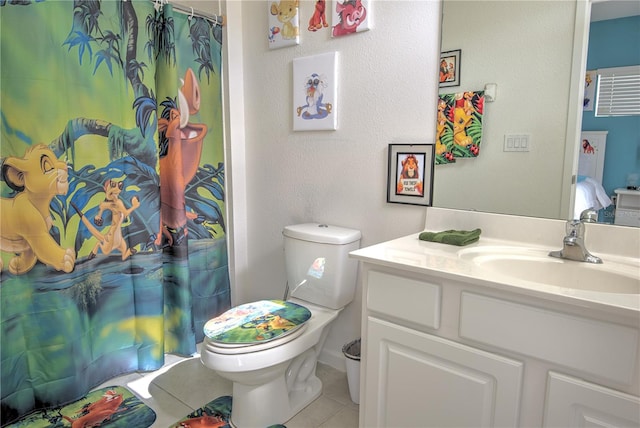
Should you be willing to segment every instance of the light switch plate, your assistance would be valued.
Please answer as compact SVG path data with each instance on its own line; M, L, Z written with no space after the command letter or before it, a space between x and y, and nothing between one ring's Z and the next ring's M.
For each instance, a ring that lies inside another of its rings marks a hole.
M530 134L505 134L504 138L504 142L503 151L508 152L529 152L531 144L530 143Z

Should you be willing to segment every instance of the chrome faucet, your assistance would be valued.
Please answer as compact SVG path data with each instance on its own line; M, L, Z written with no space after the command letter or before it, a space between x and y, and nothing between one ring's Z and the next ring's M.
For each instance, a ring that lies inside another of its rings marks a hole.
M572 220L567 222L566 229L567 233L563 240L563 250L549 252L549 256L571 260L592 263L603 263L602 259L589 253L584 244L584 232L585 230L584 223L596 222L597 216L597 212L592 209L587 209L582 212L579 220Z

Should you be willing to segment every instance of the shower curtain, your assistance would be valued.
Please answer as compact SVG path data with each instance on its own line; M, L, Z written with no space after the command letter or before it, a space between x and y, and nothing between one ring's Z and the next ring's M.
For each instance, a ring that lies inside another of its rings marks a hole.
M175 12L169 4L160 7L149 0L106 1L92 0L0 0L0 161L1 165L0 196L0 353L2 426L35 409L60 405L78 399L99 383L126 372L154 370L163 365L164 353L193 354L203 337L203 323L231 307L226 241L221 84L221 28L208 20Z

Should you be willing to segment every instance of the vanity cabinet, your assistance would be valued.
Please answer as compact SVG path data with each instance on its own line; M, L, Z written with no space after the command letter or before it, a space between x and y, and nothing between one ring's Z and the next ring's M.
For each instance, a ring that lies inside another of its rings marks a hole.
M377 403L366 407L363 426L410 427L439 427L448 426L463 427L492 426L494 421L497 426L517 426L523 367L522 363L379 319L375 317L369 317L366 353L368 360L365 376L368 382L366 403Z
M611 318L605 314L496 289L468 278L451 278L425 274L410 266L405 270L371 262L362 262L363 293L360 427L512 427L525 426L566 427L599 426L613 427L640 426L640 410L638 364L640 345L638 319L631 317Z
M565 428L594 427L640 427L640 414L637 397L558 373L550 372L548 378L548 382L544 421L544 427L561 427Z

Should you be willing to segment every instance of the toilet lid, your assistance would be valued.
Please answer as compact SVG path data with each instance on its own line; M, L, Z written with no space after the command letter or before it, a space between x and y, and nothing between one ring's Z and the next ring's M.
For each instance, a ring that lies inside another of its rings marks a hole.
M311 312L303 306L290 302L279 300L262 300L237 306L210 320L204 325L204 333L212 342L222 346L243 346L268 342L281 338L300 329L311 316Z

